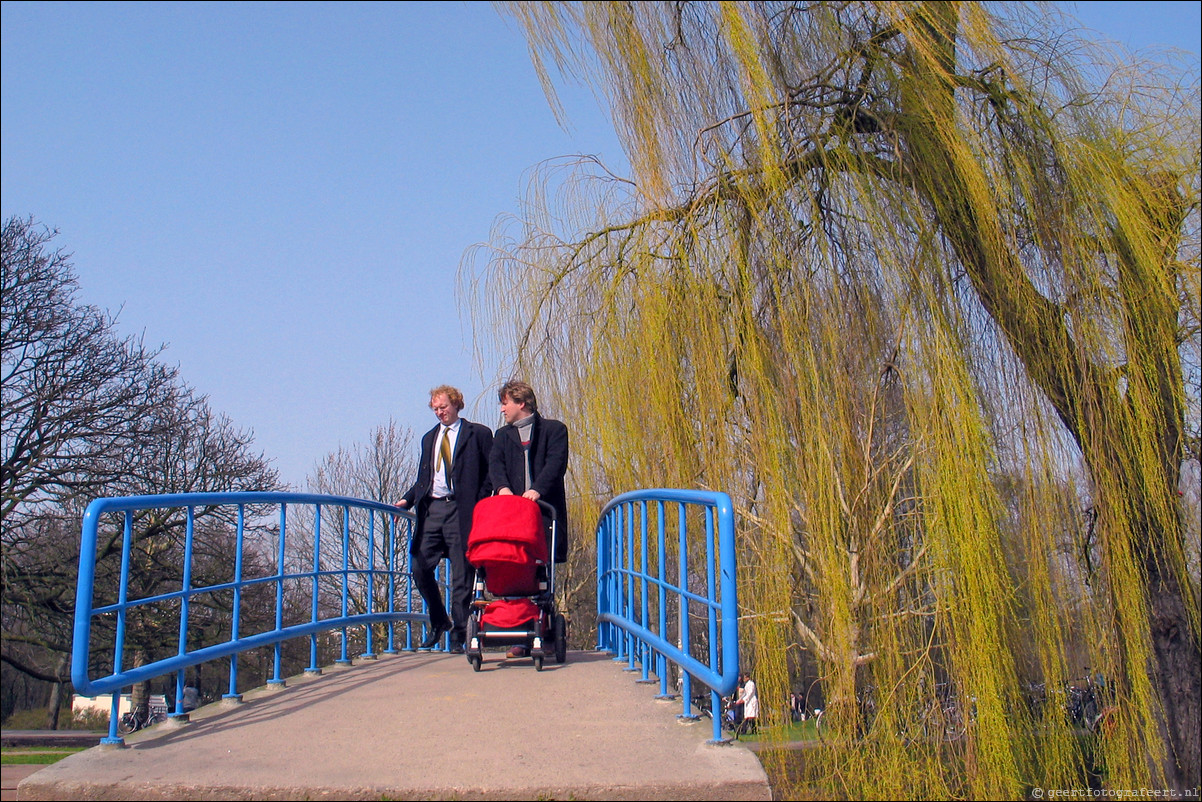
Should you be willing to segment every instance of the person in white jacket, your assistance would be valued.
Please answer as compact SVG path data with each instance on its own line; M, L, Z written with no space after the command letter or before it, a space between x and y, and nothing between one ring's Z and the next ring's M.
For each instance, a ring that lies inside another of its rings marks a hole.
M741 686L737 700L743 703L743 720L739 728L739 733L753 733L757 731L758 708L758 691L755 683L746 672L740 675Z

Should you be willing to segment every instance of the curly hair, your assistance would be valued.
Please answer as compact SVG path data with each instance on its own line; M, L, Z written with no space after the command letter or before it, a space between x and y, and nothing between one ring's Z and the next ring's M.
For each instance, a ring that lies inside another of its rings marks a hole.
M433 403L435 398L440 395L446 395L449 402L455 407L457 411L461 411L465 405L464 399L462 394L457 388L447 385L441 385L430 390L430 406L433 407Z

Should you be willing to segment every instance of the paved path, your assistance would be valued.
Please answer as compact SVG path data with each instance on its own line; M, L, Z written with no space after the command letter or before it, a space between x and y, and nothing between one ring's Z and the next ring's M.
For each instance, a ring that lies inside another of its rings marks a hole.
M48 730L12 731L0 731L0 748L7 749L19 747L29 751L48 751L58 747L92 746L106 733L96 733L84 731L63 730L53 731ZM16 802L18 783L34 772L44 768L46 764L7 764L0 767L0 802Z
M14 802L18 799L17 792L17 787L19 783L34 772L44 768L44 766L35 764L0 765L0 802Z
M570 652L566 664L549 663L538 673L530 660L505 660L503 653L487 653L483 669L476 674L461 655L407 653L325 670L323 676L291 678L285 690L247 692L241 705L213 704L193 712L190 724L161 724L126 738L127 748L95 747L37 771L19 783L19 800L114 799L398 799L611 799L652 800L772 799L766 776L755 755L740 744L712 745L710 721L681 724L679 703L654 700L659 685L640 684L606 653Z

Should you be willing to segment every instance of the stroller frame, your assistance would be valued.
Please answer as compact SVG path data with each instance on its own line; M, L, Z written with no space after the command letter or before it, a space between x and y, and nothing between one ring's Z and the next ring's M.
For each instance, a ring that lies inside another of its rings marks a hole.
M481 671L484 647L526 646L537 671L542 671L546 657L553 656L561 665L566 659L567 624L565 616L558 612L555 605L555 547L558 536L558 523L555 508L546 502L538 500L540 531L545 535L547 530L541 526L544 516L550 520L550 535L547 561L533 561L535 583L524 592L508 594L494 593L488 586L489 567L487 561L475 567L472 601L466 631L465 656L475 671ZM523 600L537 608L537 615L512 627L499 627L485 620L485 616L493 605L515 603L520 607ZM468 543L477 543L474 536ZM474 526L472 536L477 535Z

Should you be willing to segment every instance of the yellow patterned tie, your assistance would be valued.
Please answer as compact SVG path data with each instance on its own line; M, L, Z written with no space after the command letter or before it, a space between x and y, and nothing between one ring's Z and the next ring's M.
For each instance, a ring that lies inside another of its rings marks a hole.
M439 451L438 458L436 461L436 471L441 470L444 463L446 465L448 476L452 460L452 456L449 441L449 428L444 428Z

